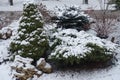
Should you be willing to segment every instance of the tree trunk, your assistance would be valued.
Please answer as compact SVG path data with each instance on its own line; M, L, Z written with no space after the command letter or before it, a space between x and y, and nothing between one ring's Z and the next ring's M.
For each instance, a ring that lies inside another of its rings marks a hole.
M9 0L10 5L12 6L13 4L13 0Z

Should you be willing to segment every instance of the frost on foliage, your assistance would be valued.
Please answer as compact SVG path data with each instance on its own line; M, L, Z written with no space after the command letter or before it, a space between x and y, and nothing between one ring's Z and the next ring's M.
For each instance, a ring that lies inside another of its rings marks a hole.
M79 58L80 58L84 57L86 52L90 52L91 50L91 48L85 46L89 43L92 43L104 48L106 48L106 49L111 51L106 53L107 54L112 54L116 48L116 44L113 43L109 41L107 41L103 39L97 38L99 37L94 36L91 34L89 34L84 31L77 32L79 31L72 29L64 29L66 30L62 30L57 32L52 35L52 37L54 40L53 46L55 44L56 44L53 51L50 56L51 59L52 56L56 56L54 57L59 58L60 54L64 56L63 57L67 58L67 57L71 56L75 56ZM56 45L57 39L59 43L57 44Z
M70 7L66 7L65 9L61 10L59 9L58 15L57 18L57 26L60 27L68 29L69 28L76 29L80 31L81 30L88 30L90 28L89 23L89 16L82 11L81 10L79 7L72 6Z

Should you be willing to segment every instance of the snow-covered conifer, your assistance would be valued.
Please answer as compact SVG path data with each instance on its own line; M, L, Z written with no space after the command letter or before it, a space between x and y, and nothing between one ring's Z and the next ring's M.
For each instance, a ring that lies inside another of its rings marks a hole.
M36 5L32 3L28 3L30 4L25 4L24 7L23 11L23 15L21 19L18 31L18 35L12 43L11 42L10 49L11 53L15 55L17 54L22 56L25 57L29 57L35 60L35 61L39 59L41 57L45 57L46 53L47 50L49 46L48 43L47 38L43 29L43 23L41 15L38 11L37 9L37 5Z

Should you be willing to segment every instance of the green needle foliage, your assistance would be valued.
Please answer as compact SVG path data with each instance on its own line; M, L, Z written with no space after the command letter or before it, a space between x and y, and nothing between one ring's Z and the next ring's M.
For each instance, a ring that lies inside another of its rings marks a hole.
M31 4L25 4L24 7L23 11L23 15L21 19L18 31L18 38L17 36L11 44L10 47L10 52L15 55L17 54L22 56L25 57L29 57L33 59L34 59L35 63L40 57L46 57L46 53L49 47L49 46L46 35L45 34L43 28L43 23L41 15L38 11L37 9L37 5L33 4L29 3Z
M120 0L116 0L115 2L116 6L115 6L117 10L120 10Z
M101 47L95 44L89 43L85 46L92 48L90 49L93 49L89 52L85 54L87 55L84 57L84 61L88 63L104 63L111 60L113 58L113 54L107 54L112 52L110 52L110 51L103 47Z
M68 28L77 29L78 31L83 30L89 30L90 28L89 24L89 20L87 16L86 17L84 13L83 15L83 12L79 9L77 7L71 6L73 7L69 7L63 11L62 15L58 17L58 25L57 23L58 27L66 28L67 30Z

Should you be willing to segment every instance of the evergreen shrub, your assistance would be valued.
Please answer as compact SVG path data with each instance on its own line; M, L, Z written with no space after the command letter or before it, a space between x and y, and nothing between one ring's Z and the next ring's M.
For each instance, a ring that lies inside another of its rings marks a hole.
M79 31L82 30L88 30L90 28L88 16L87 15L83 13L84 12L80 10L80 8L72 6L73 7L69 7L65 9L61 12L59 13L62 15L57 16L56 20L57 18L57 26L60 27L67 29L69 28L76 29Z
M10 53L14 55L21 55L23 57L29 57L33 59L34 59L35 63L40 57L46 57L48 48L49 48L49 46L47 38L45 34L45 32L43 28L43 23L41 14L38 11L37 6L36 4L28 3L30 4L25 4L24 6L22 18L21 18L19 27L18 32L18 34L16 38L11 42L10 49Z
M110 53L112 52L103 47L101 47L97 45L92 43L89 43L85 46L91 49L89 52L84 53L84 56L80 55L79 56L71 55L70 55L66 57L64 57L64 54L68 51L66 50L62 52L64 53L58 53L61 51L59 51L55 54L57 55L51 56L50 60L51 60L57 65L61 68L62 67L79 67L90 66L88 67L93 66L94 68L94 64L95 65L99 67L101 66L112 65L107 63L110 63L108 62L112 63L113 55L114 54Z

